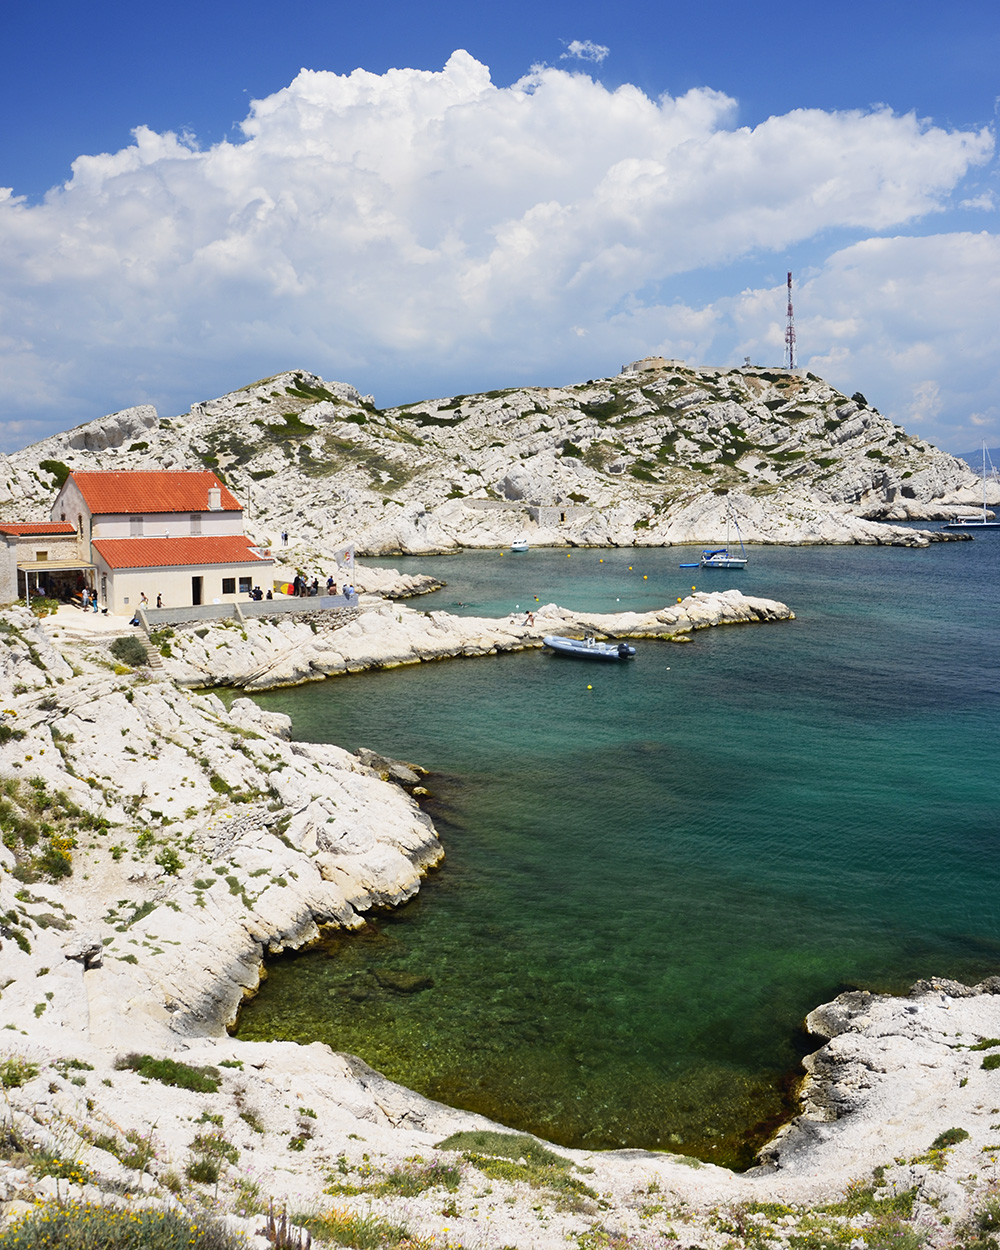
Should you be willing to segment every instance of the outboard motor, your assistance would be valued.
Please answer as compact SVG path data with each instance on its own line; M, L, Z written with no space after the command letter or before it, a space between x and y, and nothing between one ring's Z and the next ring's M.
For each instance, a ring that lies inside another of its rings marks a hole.
M619 658L623 660L628 658L631 652L629 645L623 642L620 642L617 649Z

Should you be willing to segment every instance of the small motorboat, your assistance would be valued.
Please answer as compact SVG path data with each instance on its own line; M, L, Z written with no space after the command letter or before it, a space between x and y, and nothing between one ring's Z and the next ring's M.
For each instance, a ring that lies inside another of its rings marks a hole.
M512 553L526 553L529 549L529 541L526 535L522 535L511 543L511 549Z
M593 635L588 634L582 640L555 636L544 636L543 644L557 654L583 659L609 661L623 661L633 659L636 654L636 649L624 641L614 642L598 642Z

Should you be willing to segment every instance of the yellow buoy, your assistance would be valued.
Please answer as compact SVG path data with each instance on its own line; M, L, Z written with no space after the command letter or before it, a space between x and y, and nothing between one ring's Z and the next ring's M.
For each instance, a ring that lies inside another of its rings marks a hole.
M630 572L631 570L632 572L633 566L628 566Z
M648 575L643 575L643 580L648 580Z
M678 597L677 600L678 603L681 603L682 601L681 597Z
M593 688L592 685L588 684L587 689L589 690Z
M603 563L603 558L601 558L600 557L599 562Z
M691 588L692 591L695 591L697 587L693 586Z

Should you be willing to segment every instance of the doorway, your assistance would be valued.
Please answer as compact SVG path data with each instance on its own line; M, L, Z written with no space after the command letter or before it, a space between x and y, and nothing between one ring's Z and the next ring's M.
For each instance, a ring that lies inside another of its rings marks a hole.
M192 602L193 606L200 606L202 603L202 586L203 580L202 576L192 576Z

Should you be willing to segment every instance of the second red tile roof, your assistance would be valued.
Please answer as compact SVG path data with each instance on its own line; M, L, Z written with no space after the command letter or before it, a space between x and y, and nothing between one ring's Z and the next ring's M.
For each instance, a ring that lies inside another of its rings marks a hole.
M267 558L255 554L249 539L243 536L205 536L201 537L111 539L94 540L92 546L111 569L127 569L181 567L195 567L203 565L254 564Z

